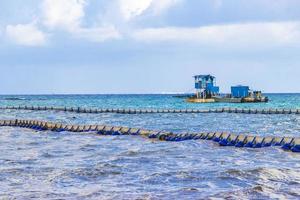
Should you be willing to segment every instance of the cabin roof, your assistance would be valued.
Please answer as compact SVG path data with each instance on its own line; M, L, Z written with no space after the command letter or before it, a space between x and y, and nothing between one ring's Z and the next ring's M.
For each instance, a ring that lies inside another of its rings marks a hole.
M197 78L211 78L215 79L215 77L214 76L207 74L209 75L195 75L192 77Z
M249 88L249 86L245 85L235 85L230 87L234 88Z

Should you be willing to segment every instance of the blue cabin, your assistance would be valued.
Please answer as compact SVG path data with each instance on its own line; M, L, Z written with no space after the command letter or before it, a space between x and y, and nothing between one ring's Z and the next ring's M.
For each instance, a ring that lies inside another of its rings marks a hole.
M209 98L211 97L219 94L219 88L220 87L216 86L216 79L214 76L208 75L196 75L194 76L195 82L195 89L197 90L197 94L196 92L198 99L199 97L204 98Z
M249 86L245 86L239 85L237 86L232 86L231 89L231 96L234 98L244 98L249 96L249 92L250 92Z

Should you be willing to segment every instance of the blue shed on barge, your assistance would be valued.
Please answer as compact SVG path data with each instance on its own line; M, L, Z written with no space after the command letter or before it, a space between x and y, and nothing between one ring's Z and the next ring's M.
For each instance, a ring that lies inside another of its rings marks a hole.
M249 92L250 90L249 86L245 86L239 85L237 86L232 86L231 89L231 96L234 98L244 98L249 96Z

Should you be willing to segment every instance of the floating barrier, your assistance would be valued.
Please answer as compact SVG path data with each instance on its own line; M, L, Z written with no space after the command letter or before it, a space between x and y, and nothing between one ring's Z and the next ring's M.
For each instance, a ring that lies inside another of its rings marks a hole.
M284 150L294 152L300 152L300 138L292 137L266 137L246 135L241 134L239 135L228 133L213 132L207 133L183 133L177 134L170 132L147 130L136 128L121 127L117 126L95 125L65 125L60 123L56 123L33 120L23 120L15 119L13 120L0 120L0 126L21 127L25 128L29 128L38 131L49 131L60 132L64 131L75 132L92 132L96 133L100 135L137 135L145 137L152 139L157 139L163 141L172 141L197 140L209 140L213 141L217 143L221 146L229 146L241 148L258 148L274 146L280 146Z
M69 107L71 108L63 107L44 107L36 106L38 107L32 106L9 106L5 107L0 107L1 110L9 109L10 110L21 110L42 111L46 111L46 110L66 112L83 113L95 113L93 114L102 113L107 113L130 114L136 114L171 113L228 113L251 114L262 114L266 115L285 114L289 114L300 115L300 109L296 109L292 110L293 109L260 109L262 110L254 109L248 109L230 108L208 109L209 110L199 109L162 109L145 109L147 110L141 109L95 109L76 107L77 108Z

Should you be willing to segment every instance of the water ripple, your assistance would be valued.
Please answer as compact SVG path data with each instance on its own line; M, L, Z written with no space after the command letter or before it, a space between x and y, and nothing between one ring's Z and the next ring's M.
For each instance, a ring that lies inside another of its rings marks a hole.
M69 133L71 132L54 133L50 131L40 132L20 128L0 127L0 199L27 199L31 198L42 199L173 199L242 199L300 199L300 155L283 151L276 147L253 149L226 147L220 147L216 144L208 141L161 142L139 137L123 136L100 136L95 134ZM260 135L300 136L300 116L292 115L245 115L225 113L221 114L162 114L120 115L111 113L97 114L83 114L46 111L35 112L27 111L0 110L0 118L5 119L17 118L47 120L65 123L94 124L106 124L145 128L159 130L166 130L175 132L226 131L238 133L250 133ZM173 99L163 96L103 96L56 96L24 97L28 100L1 100L2 106L9 105L30 105L65 106L108 107L175 108L206 108L214 106L209 104L205 105L186 104L180 99ZM241 106L254 108L265 107L282 107L299 108L300 95L295 95L290 97L293 104L286 104L282 102L283 97L275 95L269 104L249 104ZM221 107L225 105L216 105Z

